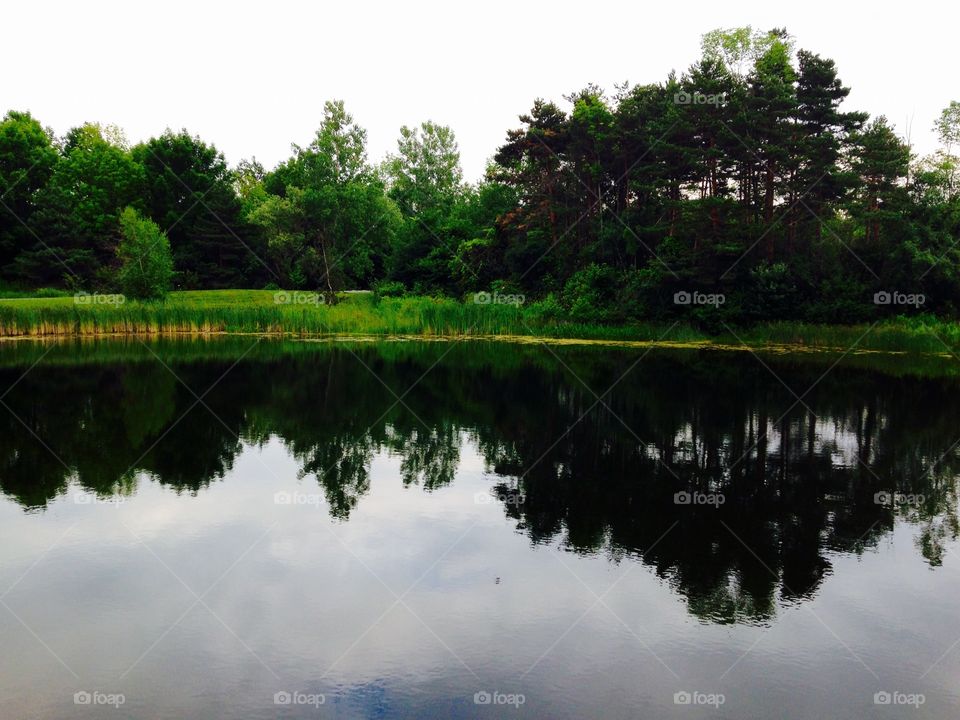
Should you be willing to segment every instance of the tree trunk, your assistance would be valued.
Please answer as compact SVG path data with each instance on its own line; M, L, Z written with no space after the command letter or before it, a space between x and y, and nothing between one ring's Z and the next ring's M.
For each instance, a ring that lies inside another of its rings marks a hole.
M330 270L327 258L326 247L325 241L322 238L320 244L324 267L324 271L326 280L327 288L324 292L325 299L325 303L329 305L333 305L337 303L337 298L332 283L330 275Z

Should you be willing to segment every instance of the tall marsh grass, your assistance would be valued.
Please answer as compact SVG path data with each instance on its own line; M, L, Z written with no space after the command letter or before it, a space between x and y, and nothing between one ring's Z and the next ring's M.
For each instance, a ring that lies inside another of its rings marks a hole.
M77 301L72 297L0 300L0 337L54 337L61 336L152 335L250 333L303 336L338 334L443 336L460 335L528 335L540 333L556 337L564 336L630 339L658 339L666 327L616 328L544 321L524 308L510 305L464 303L453 299L425 297L379 298L369 294L349 295L335 305L309 302L307 293L285 293L286 302L276 302L274 291L200 291L172 293L165 302L144 302L128 301L117 304Z
M334 306L311 302L306 293L280 293L284 301L277 302L277 293L267 290L177 291L162 302L126 302L110 304L71 296L0 299L0 337L91 337L125 335L161 336L248 333L302 337L333 335L495 336L516 335L621 341L661 341L669 343L708 343L734 346L744 343L752 347L793 346L832 351L886 351L942 354L960 352L960 324L930 317L888 319L874 325L838 326L775 322L711 336L684 323L646 323L611 326L580 324L540 314L535 306L483 304L428 297L379 298L371 294L349 294Z

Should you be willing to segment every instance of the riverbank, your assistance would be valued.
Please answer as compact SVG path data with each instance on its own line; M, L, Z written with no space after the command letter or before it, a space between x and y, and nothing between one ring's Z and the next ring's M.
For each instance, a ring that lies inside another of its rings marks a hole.
M0 298L0 339L237 334L258 334L304 338L335 335L359 336L472 337L523 337L578 341L601 341L613 344L659 344L674 346L762 348L766 350L866 351L941 355L949 361L960 351L960 324L934 319L888 319L872 324L841 326L785 322L742 328L727 326L714 336L685 323L645 323L616 326L581 324L545 315L535 305L483 304L431 297L380 298L368 293L346 294L337 305L325 305L315 294L296 291L247 290L175 291L163 302L142 303L108 295Z

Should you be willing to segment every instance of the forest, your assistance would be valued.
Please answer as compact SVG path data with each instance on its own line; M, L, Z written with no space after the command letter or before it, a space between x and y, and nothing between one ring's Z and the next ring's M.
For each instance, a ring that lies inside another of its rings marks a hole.
M0 290L15 293L123 291L138 297L162 297L167 290L246 288L318 291L333 300L340 290L371 289L384 296L421 295L535 304L541 314L603 325L683 317L702 328L780 320L846 324L916 313L952 318L960 311L960 201L956 153L960 140L960 103L952 100L933 124L941 145L933 155L917 157L887 119L845 107L848 92L833 61L801 48L785 29L759 31L748 27L709 32L702 39L702 56L684 72L652 84L584 87L563 98L563 104L538 98L495 150L482 181L464 181L454 130L430 121L400 129L396 152L377 162L367 157L367 134L340 101L327 101L315 136L271 170L250 157L231 167L215 145L181 129L131 145L116 126L88 122L58 137L28 111L10 110L0 122Z

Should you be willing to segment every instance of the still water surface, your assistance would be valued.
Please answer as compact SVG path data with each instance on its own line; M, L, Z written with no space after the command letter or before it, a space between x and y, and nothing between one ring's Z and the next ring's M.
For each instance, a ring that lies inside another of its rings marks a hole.
M654 351L484 343L293 343L244 338L197 343L7 344L0 357L0 566L0 713L5 718L689 718L946 718L960 710L960 586L956 479L960 466L960 384L956 379L886 374L853 362L700 351Z

